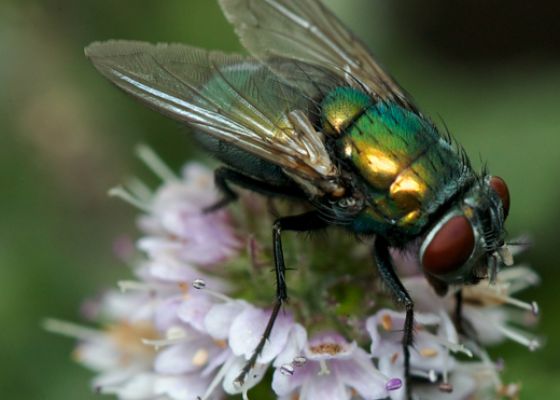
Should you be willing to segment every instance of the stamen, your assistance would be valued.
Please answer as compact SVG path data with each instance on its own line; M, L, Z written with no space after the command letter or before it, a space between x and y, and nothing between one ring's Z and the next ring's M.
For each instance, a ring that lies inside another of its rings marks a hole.
M519 396L520 389L520 385L518 384L511 383L506 385L503 384L498 388L497 392L499 396L508 398L513 399L517 399Z
M320 360L319 362L320 366L320 370L318 374L319 376L328 375L330 374L330 371L325 360Z
M141 144L136 147L136 153L139 158L160 178L165 182L169 182L178 181L179 179L176 175L161 159L148 145Z
M445 383L441 383L438 388L439 388L440 391L446 393L452 393L453 391L453 385L447 382L443 382Z
M437 375L436 371L432 369L432 370L427 371L415 369L411 369L410 372L413 375L427 380L432 383L435 383L437 380Z
M135 281L130 281L124 280L122 281L118 281L117 284L121 292L125 293L129 291L145 291L150 292L158 289L156 285L152 284Z
M495 367L498 372L503 372L503 371L505 368L505 360L502 358L498 358L495 363Z
M119 186L112 188L108 191L108 195L112 197L116 197L130 204L138 209L147 213L151 213L151 205L136 197L132 194L127 191L123 186Z
M443 379L443 383L448 383L448 373L449 355L449 351L446 351L445 354L444 361L444 365L442 377Z
M530 303L526 302L505 294L509 290L504 287L508 285L498 284L492 287L484 287L482 286L474 288L473 291L479 292L477 297L481 298L483 297L501 304L508 304L516 307L520 309L530 311L533 315L537 316L539 313L539 308L538 304L534 301Z
M498 328L505 336L514 341L522 345L527 347L530 351L534 351L540 347L540 343L537 339L533 338L529 338L517 331L509 327L500 325Z
M534 316L538 316L540 312L540 310L537 302L536 301L532 301L534 302L531 302L531 312L532 312Z
M208 400L214 391L223 379L230 368L235 361L235 357L230 357L230 359L225 362L216 375L210 384L209 384L205 393L199 400ZM235 380L234 382L234 386L238 387Z
M502 385L498 371L495 365L486 351L482 348L478 347L477 355L480 359L482 361L483 365L486 369L486 371L490 373L491 378L496 388Z
M537 285L540 281L540 277L531 269L525 266L520 265L501 271L499 278L500 282L504 282L508 284L508 293L512 294L518 292L531 286Z
M183 338L174 338L172 339L142 339L142 343L149 346L153 346L156 351L163 347L172 345L184 342L187 339Z
M472 358L473 356L472 352L462 344L454 343L447 340L441 337L426 331L425 334L429 336L433 340L455 353L462 353Z
M533 315L538 316L539 312L539 308L538 304L534 301L530 303L525 302L515 298L508 296L498 296L496 297L501 297L504 301L506 303L517 307L524 310L530 311Z
M149 187L142 181L134 176L127 182L127 186L131 193L137 198L147 203L149 203L153 197L153 194Z
M236 301L230 297L218 292L214 291L210 289L206 286L206 282L202 279L199 278L194 280L192 284L193 288L197 289L198 290L204 290L205 293L222 301L227 302L231 302Z
M47 318L49 319L44 320L42 325L44 329L50 332L77 339L84 340L95 340L103 338L104 334L102 331L81 326L77 324L72 323L55 319Z
M172 327L167 330L165 339L142 339L142 342L147 345L153 346L156 351L161 347L181 343L189 340L189 336L185 330L181 327Z

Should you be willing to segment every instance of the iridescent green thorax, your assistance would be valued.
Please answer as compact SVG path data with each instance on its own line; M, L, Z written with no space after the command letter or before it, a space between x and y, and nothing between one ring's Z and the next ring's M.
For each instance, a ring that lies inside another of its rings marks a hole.
M350 166L359 176L357 187L367 199L368 205L354 221L354 230L365 233L386 233L397 229L405 235L416 235L427 222L430 214L457 192L464 181L465 167L457 150L446 140L441 137L432 123L421 116L396 104L375 102L368 96L352 88L337 88L323 102L323 121L327 123L336 137L337 156L348 161Z

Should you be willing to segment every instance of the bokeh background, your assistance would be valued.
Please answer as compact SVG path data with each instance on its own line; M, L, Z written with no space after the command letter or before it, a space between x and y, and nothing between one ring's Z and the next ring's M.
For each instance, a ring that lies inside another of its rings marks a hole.
M109 188L133 175L155 182L133 155L134 145L147 142L175 169L194 154L189 137L174 123L146 109L111 87L88 63L81 49L91 41L113 38L185 42L207 48L240 51L237 40L213 0L138 1L134 0L1 0L0 5L0 397L12 399L98 399L89 389L90 373L70 361L73 342L44 332L39 325L45 316L79 321L82 301L129 273L113 254L113 243L123 235L135 236L134 209L106 196ZM536 245L525 258L543 275L542 286L525 294L525 298L539 300L543 316L538 332L548 340L545 349L532 354L517 344L507 344L493 350L506 359L505 379L523 383L523 399L559 399L560 391L560 319L558 315L560 270L558 266L560 207L560 16L558 2L425 0L417 3L364 0L331 0L327 3L374 49L380 60L435 120L443 119L477 164L486 159L492 171L508 180L513 201L508 226L512 236L527 232L533 236Z

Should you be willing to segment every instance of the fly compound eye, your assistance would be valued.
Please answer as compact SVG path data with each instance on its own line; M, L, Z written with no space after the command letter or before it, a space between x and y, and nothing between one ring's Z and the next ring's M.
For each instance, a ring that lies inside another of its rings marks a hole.
M489 181L490 186L499 196L502 201L503 208L504 214L504 218L508 216L510 205L510 197L509 190L505 181L501 178L496 176L492 176Z
M425 249L422 256L422 265L427 272L437 275L443 275L455 271L459 268L468 260L474 249L475 239L472 227L468 219L462 215L453 217L446 222L441 227L435 234Z

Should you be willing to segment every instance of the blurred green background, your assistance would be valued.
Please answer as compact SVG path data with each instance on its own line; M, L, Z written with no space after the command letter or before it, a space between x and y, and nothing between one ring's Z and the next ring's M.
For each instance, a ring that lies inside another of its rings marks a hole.
M135 235L134 209L106 196L107 189L134 174L152 180L132 154L135 143L147 142L175 168L192 155L192 143L177 125L146 109L111 87L88 63L81 49L91 41L113 38L187 42L201 47L240 50L237 40L213 0L136 1L1 0L0 11L0 396L11 399L85 399L97 397L88 390L91 374L69 360L74 342L41 331L40 322L46 316L80 321L80 302L127 274L127 269L112 255L113 240L124 234ZM524 296L539 301L544 314L539 330L547 340L546 348L534 354L515 344L504 345L493 352L506 358L506 379L523 383L522 399L560 399L560 319L557 315L559 272L555 251L559 250L560 190L560 15L558 3L511 1L464 1L426 0L418 3L359 0L332 0L327 3L374 49L380 60L436 121L443 118L451 131L467 149L476 165L485 159L493 172L507 179L513 200L508 225L511 236L527 232L533 235L536 245L526 258L543 276L543 285Z

